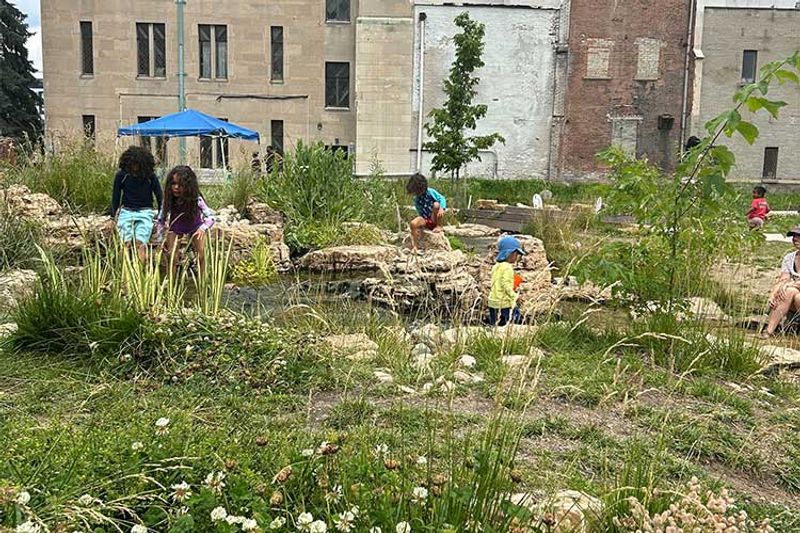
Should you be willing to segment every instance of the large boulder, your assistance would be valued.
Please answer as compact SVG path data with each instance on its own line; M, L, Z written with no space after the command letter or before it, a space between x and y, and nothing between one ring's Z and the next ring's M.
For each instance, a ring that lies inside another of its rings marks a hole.
M487 226L481 224L466 223L456 226L445 226L444 231L446 235L450 235L462 238L482 238L499 236L501 232L500 229Z
M400 255L396 247L384 245L373 246L361 245L353 246L337 246L314 251L304 256L300 262L301 267L312 271L323 272L370 271L387 270Z
M452 247L447 237L443 231L437 231L423 230L420 235L417 241L417 249L421 252L443 251L446 252L452 251ZM412 249L412 243L410 234L407 234L403 242L403 247L407 249Z
M7 208L10 214L19 217L36 221L43 221L49 217L63 215L63 210L56 200L45 194L39 193L32 193L25 185L12 185L5 189L0 191L0 206Z
M16 309L21 302L33 295L38 279L38 275L33 270L9 270L4 272L0 272L0 314L7 314Z
M279 271L286 271L291 267L290 252L283 240L283 227L273 224L250 224L245 220L231 225L217 224L212 228L218 237L232 240L231 253L231 262L235 264L242 260L247 259L254 246L260 242L266 242L270 247L272 258Z
M333 335L323 339L323 342L331 351L335 355L347 358L356 361L374 358L378 353L379 347L377 343L373 341L364 333L357 333L353 334Z
M285 219L284 214L265 203L253 202L252 201L247 205L246 212L246 216L253 224L271 224L283 226Z
M72 251L78 251L98 241L109 237L113 234L115 226L114 221L107 216L97 215L90 215L86 216L63 216L51 217L43 221L44 235L44 240L47 245Z

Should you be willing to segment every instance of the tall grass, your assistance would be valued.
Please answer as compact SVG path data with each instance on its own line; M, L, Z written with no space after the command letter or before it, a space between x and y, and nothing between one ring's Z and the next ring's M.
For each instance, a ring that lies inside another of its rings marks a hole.
M31 153L28 157L20 159L20 163L6 171L9 182L26 185L31 191L48 194L66 208L83 213L96 212L103 212L110 208L110 201L114 175L116 170L116 162L112 154L103 152L80 140L65 144L58 153L52 154Z
M6 204L0 201L0 271L13 268L29 268L35 265L38 257L37 245L41 242L42 230L35 222L10 215Z

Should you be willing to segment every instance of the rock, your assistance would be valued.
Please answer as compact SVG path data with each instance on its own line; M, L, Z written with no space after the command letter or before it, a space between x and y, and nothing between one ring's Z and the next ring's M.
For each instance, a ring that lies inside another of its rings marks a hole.
M75 251L82 249L104 239L111 237L115 230L115 225L113 220L106 216L97 215L81 216L63 216L47 219L43 221L45 243L50 246Z
M246 216L253 224L270 224L282 226L284 225L285 217L283 213L264 203L255 202L251 201L246 208Z
M435 253L407 254L403 253L398 256L393 267L397 272L404 273L431 272L449 272L457 268L466 264L466 256L462 250L451 251L440 251Z
M765 360L765 365L761 368L761 373L771 375L778 373L780 370L800 368L800 350L781 346L771 345L762 345L758 347L759 353Z
M411 352L412 356L428 355L432 355L432 350L426 344L422 343L417 343L419 344L415 345Z
M468 223L464 223L457 226L445 226L444 229L446 235L450 235L462 238L479 238L499 236L501 232L500 229L491 227L485 225Z
M441 343L442 330L437 324L427 324L411 332L412 338L418 342L425 343L430 346L436 346Z
M417 248L420 252L439 251L443 251L447 252L452 251L451 245L444 232L436 232L428 230L423 230L417 242ZM410 250L412 247L411 237L409 233L403 241L403 247Z
M229 205L217 210L215 214L216 224L226 226L242 223L242 219L241 215L233 205ZM243 222L249 223L249 221L245 221Z
M765 314L760 315L752 315L742 318L738 320L734 323L737 327L742 327L747 329L760 330L768 325L769 315Z
M395 247L383 245L375 246L340 246L328 248L311 252L302 258L300 264L303 268L314 271L335 272L385 270L398 258L398 251Z
M22 301L32 296L34 292L38 279L38 275L33 270L9 270L4 272L0 273L0 314L8 314L17 308Z
M528 357L520 355L511 355L507 356L504 356L500 359L503 364L512 368L521 366L525 364L529 359Z
M442 333L442 339L443 343L449 346L453 346L467 344L478 338L486 337L489 333L487 328L483 326L461 326L463 327L451 328Z
M420 280L404 277L387 279L383 278L366 278L361 283L361 291L369 301L383 305L396 310L409 310L424 303L429 294L429 290L426 284Z
M682 320L690 317L699 320L722 321L727 321L731 319L715 302L707 298L699 297L692 297L687 299L687 308L686 313L679 313L678 318Z
M383 371L377 370L373 372L374 377L381 383L393 383L394 379L392 375Z
M283 239L284 235L282 226L274 224L250 224L249 221L241 219L228 224L216 223L211 230L220 238L231 241L231 263L235 264L242 260L249 258L250 253L254 246L260 242L264 242L269 245L272 258L278 270L283 272L291 268L290 252Z
M414 355L412 361L412 365L415 369L419 371L423 371L429 368L431 363L435 358L432 352L428 352Z
M603 509L603 504L601 500L582 492L573 490L561 490L552 499L544 504L546 512L550 513L556 525L551 531L555 533L588 533L596 518L602 515Z
M465 384L473 384L483 382L483 377L476 375L471 374L462 370L458 370L453 373L453 377L458 383Z
M505 204L500 204L497 200L491 199L478 199L474 206L475 209L484 210L493 210L502 211L506 207Z
M613 296L612 290L614 285L603 288L599 287L589 280L582 284L578 283L577 279L571 276L567 279L561 278L554 278L553 281L556 293L556 297L562 300L583 302L590 303L602 303L611 300Z
M476 364L476 360L473 356L469 355L463 355L459 360L459 364L464 367L467 368L473 368Z
M35 221L43 221L50 217L59 216L63 214L63 210L56 200L46 194L38 193L32 193L25 185L12 185L4 190L0 190L0 203L6 206L10 214L23 218Z
M11 322L7 323L0 324L0 339L7 337L15 333L19 329L16 323Z
M364 333L357 333L355 334L334 335L323 338L323 341L332 351L335 355L342 356L355 361L369 359L376 357L378 353L379 346Z
M416 394L417 392L416 390L410 387L400 385L402 386L398 386L398 390L407 394Z

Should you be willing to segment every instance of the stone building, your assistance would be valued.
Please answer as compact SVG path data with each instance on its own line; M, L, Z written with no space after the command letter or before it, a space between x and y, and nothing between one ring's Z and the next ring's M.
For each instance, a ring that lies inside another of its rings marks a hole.
M688 44L691 40L691 0L572 0L570 4L568 52L568 68L564 115L558 121L562 130L558 167L560 178L570 179L591 177L600 173L595 157L597 152L613 144L622 146L667 170L674 168L685 133L685 115L691 100Z
M699 136L704 135L704 123L733 106L731 97L744 84L756 79L760 67L769 62L785 58L800 49L800 4L793 0L698 0L695 46L696 64L694 84L694 105L692 109L692 131ZM794 84L776 85L769 90L769 99L785 101L788 105L781 110L779 119L775 120L763 111L754 116L746 110L742 112L745 119L753 121L761 133L753 146L737 136L732 139L722 138L735 152L737 163L731 175L732 179L776 181L800 178L800 160L796 157L800 146L800 89Z

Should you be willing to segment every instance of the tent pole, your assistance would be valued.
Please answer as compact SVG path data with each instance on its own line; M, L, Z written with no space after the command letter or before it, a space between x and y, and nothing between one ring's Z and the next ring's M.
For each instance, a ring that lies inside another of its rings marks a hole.
M185 83L185 56L184 7L187 0L176 0L177 10L177 28L178 50L178 75L179 111L183 112L186 108ZM179 137L179 160L180 164L186 164L186 139L183 137Z

